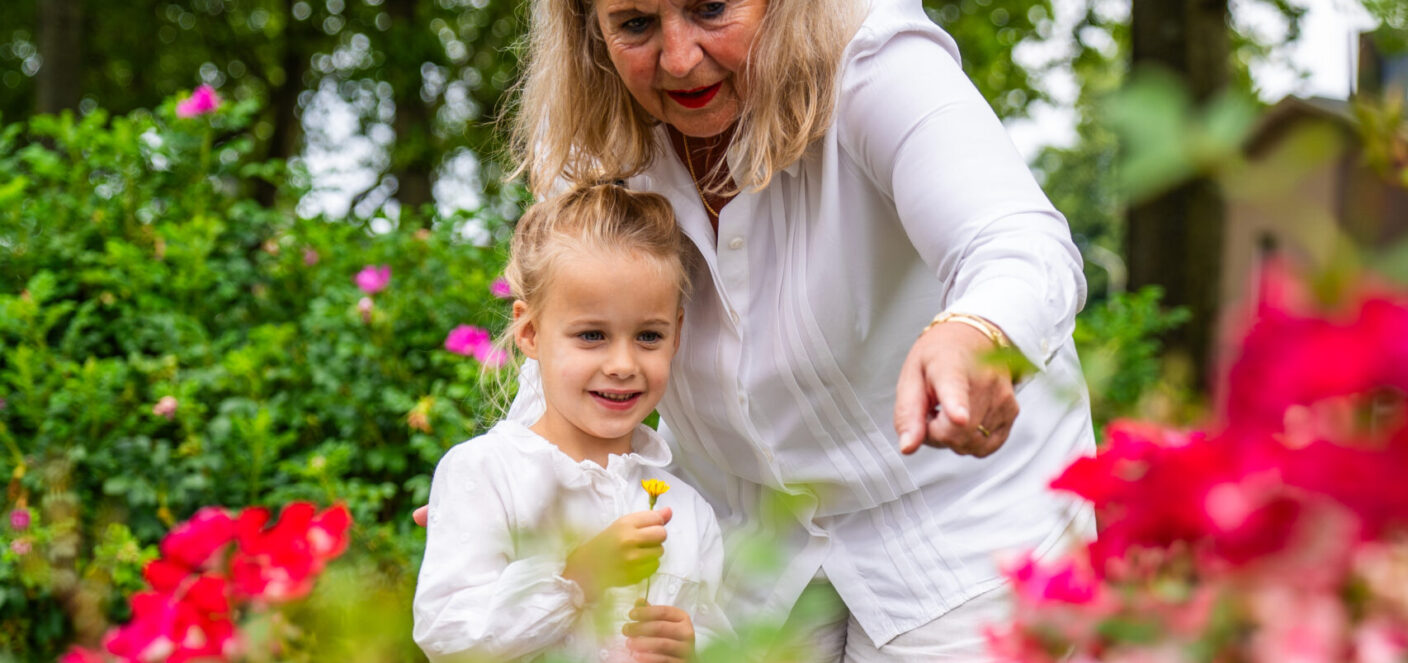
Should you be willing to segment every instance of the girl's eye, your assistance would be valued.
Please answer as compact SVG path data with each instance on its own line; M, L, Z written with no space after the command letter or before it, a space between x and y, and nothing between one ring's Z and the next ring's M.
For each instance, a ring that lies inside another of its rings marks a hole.
M651 331L640 333L637 337L640 342L647 343L657 343L663 339L663 335L658 332Z
M598 342L604 340L604 335L602 332L593 330L594 331L586 331L578 333L577 335L581 340L589 342Z

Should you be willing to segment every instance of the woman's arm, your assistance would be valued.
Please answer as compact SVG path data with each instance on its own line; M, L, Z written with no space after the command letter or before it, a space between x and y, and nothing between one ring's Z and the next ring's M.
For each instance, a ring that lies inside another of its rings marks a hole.
M1085 293L1079 257L1063 217L1050 205L987 103L962 73L951 51L951 40L936 27L915 20L911 29L884 36L859 35L848 62L837 118L839 143L861 170L893 200L905 230L922 258L933 270L944 291L944 311L965 313L992 323L1036 370L1043 368L1070 335ZM1000 447L1018 412L1008 370L982 361L995 347L987 335L959 321L934 325L915 342L899 375L894 422L904 450L912 451L922 442L981 457ZM942 414L929 418L941 402Z
M473 448L482 438L451 449L438 465L431 489L426 550L414 598L414 639L432 661L483 660L508 660L531 654L558 643L569 631L584 601L580 587L562 577L563 556L542 555L515 559L509 494L497 463Z

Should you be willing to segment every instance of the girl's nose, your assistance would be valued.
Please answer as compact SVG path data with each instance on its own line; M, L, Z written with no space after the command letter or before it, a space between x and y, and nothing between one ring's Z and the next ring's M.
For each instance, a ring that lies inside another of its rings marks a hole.
M620 379L634 377L638 366L633 353L628 343L614 344L603 366L603 372L610 377Z
M697 27L682 17L668 17L662 21L662 35L663 41L659 64L666 74L673 78L680 79L686 78L702 58L702 49L699 43Z

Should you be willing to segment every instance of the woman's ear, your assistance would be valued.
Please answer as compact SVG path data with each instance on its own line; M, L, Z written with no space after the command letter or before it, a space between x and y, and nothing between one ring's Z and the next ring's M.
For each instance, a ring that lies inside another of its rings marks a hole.
M513 307L513 318L515 326L514 341L520 352L525 356L531 359L537 359L536 337L536 324L529 312L527 304L522 300L515 300Z

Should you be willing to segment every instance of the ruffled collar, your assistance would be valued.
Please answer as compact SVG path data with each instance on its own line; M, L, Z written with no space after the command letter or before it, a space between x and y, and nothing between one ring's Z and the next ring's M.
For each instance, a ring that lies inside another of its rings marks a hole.
M538 457L551 464L557 477L562 484L569 487L577 487L589 484L593 476L604 474L628 480L635 478L643 467L662 468L671 462L672 456L668 446L658 432L642 424L637 426L633 433L630 454L609 454L606 468L591 460L576 461L551 442L520 422L506 419L495 425L493 431L512 440L515 446L527 454Z

